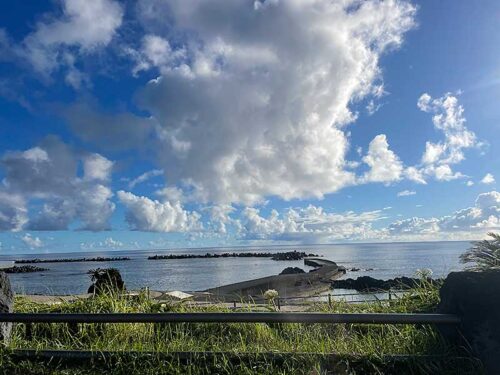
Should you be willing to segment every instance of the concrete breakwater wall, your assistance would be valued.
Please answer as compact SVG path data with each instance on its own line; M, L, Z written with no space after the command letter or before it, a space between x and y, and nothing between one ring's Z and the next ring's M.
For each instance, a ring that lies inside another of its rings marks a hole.
M263 293L267 290L272 289L278 291L280 297L301 297L314 295L329 290L331 285L331 281L345 274L345 268L339 266L334 262L321 259L322 264L319 268L307 273L293 274L275 275L247 281L230 284L206 290L206 291L221 299L230 298L236 298L255 297L262 298ZM313 260L319 258L307 258L303 261L309 264Z

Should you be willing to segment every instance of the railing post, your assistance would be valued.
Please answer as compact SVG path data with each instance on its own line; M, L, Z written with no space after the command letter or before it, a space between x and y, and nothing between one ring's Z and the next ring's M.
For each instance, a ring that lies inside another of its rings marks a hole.
M236 309L236 301L233 301L233 308Z
M12 313L14 304L14 294L11 285L10 281L6 273L0 271L0 313ZM8 343L10 339L13 324L10 322L0 323L0 343Z
M278 309L279 310L281 310L280 300L279 296L277 299Z
M331 294L329 292L328 297L328 303L330 309L332 306Z

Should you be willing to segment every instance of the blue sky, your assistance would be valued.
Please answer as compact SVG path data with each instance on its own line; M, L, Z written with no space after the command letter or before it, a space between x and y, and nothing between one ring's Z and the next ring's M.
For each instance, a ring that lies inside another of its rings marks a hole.
M313 243L476 239L500 228L499 157L494 144L500 133L500 32L500 6L497 1L483 1L480 8L468 1L365 1L289 0L192 1L168 0L60 0L15 2L1 7L0 18L0 235L1 253L76 251L119 249Z

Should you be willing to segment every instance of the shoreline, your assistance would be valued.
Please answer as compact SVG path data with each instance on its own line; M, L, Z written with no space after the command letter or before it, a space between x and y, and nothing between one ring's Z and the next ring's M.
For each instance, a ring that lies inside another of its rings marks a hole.
M338 266L335 262L324 259L316 258L305 258L304 263L317 264L317 268L309 272L289 274L281 274L268 276L224 285L199 291L181 292L187 294L195 300L202 300L209 301L214 303L237 299L239 300L248 299L261 298L266 290L273 289L277 291L280 297L286 298L305 297L314 297L325 291L331 289L332 282L345 274L346 270L344 267ZM33 302L44 303L54 303L67 302L90 297L94 294L89 293L62 295L30 294L22 294L16 293L16 296L28 299ZM146 288L138 291L130 290L125 294L132 295L136 295L147 290L148 295L153 299L168 295L170 293L177 293L177 291L157 291Z

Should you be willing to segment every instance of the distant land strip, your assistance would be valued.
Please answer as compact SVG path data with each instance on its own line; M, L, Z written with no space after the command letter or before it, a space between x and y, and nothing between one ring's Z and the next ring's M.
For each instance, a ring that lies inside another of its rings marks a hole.
M148 259L151 260L164 260L185 259L208 258L218 258L241 257L253 257L270 258L273 260L281 261L282 260L301 260L307 257L317 257L320 255L314 254L307 254L306 252L291 251L287 252L277 252L279 253L262 252L226 253L216 254L218 253L195 254L179 254L159 255L149 256Z
M14 263L17 264L24 264L47 263L52 263L73 262L101 262L122 261L126 261L131 259L128 257L108 257L110 258L102 257L96 257L94 258L75 258L53 259L31 259L15 260Z

